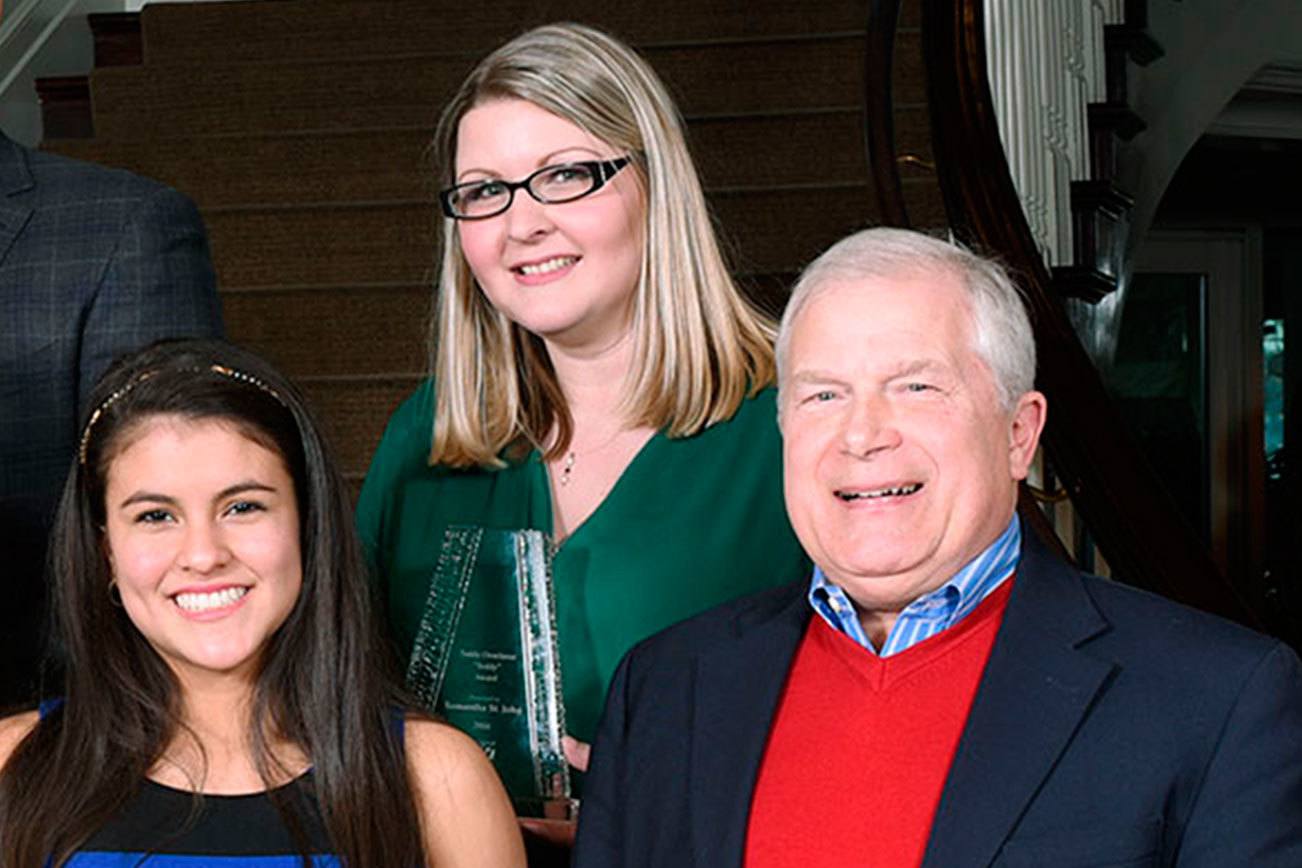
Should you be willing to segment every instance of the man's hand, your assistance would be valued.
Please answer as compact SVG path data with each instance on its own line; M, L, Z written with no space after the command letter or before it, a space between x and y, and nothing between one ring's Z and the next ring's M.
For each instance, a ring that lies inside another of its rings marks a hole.
M563 739L563 752L569 764L581 772L586 772L589 765L591 749L590 743L581 741L567 734Z

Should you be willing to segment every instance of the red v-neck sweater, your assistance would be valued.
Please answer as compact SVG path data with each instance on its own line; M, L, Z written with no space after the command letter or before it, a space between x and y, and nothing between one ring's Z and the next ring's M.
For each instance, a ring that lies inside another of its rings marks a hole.
M793 663L770 735L753 796L745 853L745 868L842 868L854 865L875 868L916 868L922 859L941 792L1010 593L1012 580L1005 582L956 625L896 655L881 659L829 626L821 617L813 616Z

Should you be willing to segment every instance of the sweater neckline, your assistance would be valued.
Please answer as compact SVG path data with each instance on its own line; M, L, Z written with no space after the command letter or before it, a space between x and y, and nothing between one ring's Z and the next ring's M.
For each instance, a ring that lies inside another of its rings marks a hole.
M917 673L934 665L985 632L992 624L996 631L1001 623L1016 575L1013 575L992 592L960 622L896 654L884 658L862 647L849 637L837 631L819 617L810 618L804 642L814 642L847 667L859 679L875 692L888 692Z

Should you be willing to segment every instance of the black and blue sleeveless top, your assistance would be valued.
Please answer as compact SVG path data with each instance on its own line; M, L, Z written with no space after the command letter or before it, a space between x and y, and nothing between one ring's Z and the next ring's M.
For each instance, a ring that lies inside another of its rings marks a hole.
M240 795L204 795L197 801L193 793L168 787L146 779L120 812L90 838L64 864L70 868L276 868L302 868L305 852L313 868L340 868L342 862L333 854L309 771L272 792L298 824L297 841L269 792ZM42 719L60 707L62 700L43 701L39 710ZM401 733L401 717L395 723Z
M301 822L302 850L267 792L247 795L202 795L196 812L195 795L147 780L119 814L96 833L64 864L72 868L303 868L303 851L308 852L313 868L337 868L342 864L330 851L329 841L312 788L310 771L275 792L292 806L292 815Z

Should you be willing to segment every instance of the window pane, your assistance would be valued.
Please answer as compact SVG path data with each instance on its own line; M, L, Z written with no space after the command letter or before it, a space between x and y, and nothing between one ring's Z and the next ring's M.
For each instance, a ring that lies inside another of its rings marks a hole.
M1209 490L1206 346L1206 276L1195 273L1136 273L1127 294L1114 363L1105 380L1130 427L1190 525L1209 538Z

